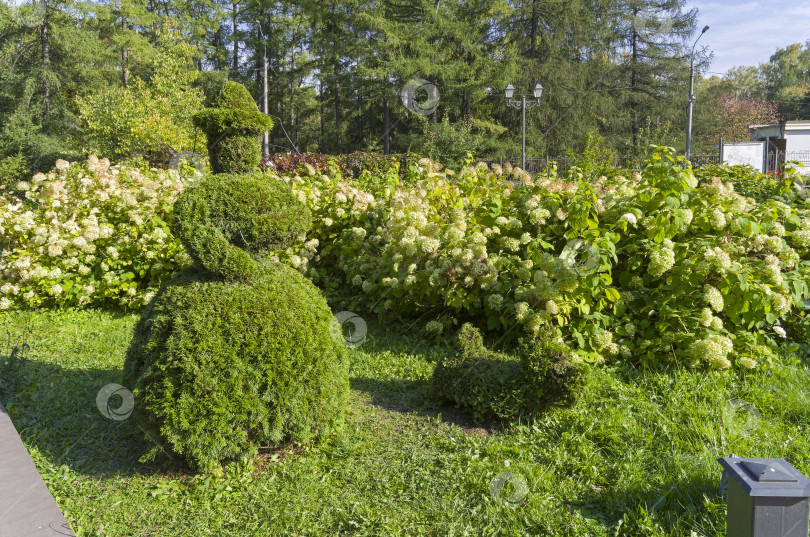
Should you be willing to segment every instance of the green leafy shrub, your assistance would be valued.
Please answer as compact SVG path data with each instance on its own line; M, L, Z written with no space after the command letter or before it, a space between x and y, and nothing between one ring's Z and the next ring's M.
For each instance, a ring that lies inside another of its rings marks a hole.
M753 198L761 202L772 199L789 204L796 202L803 204L804 200L799 198L796 190L793 186L794 180L799 176L795 172L791 173L779 174L778 178L757 171L749 165L718 165L712 164L702 166L695 171L696 177L701 180L710 181L712 177L721 177L734 185L735 192L741 195Z
M13 192L16 183L27 178L28 174L26 159L21 153L17 155L12 155L0 160L0 189Z
M0 308L91 306L121 305L140 307L152 298L160 285L171 277L172 273L190 263L179 241L173 237L169 229L172 205L176 197L197 176L183 176L174 171L140 170L124 166L110 166L109 161L90 155L84 164L57 160L55 169L46 174L36 173L31 180L18 182L16 196L0 197L0 240L4 251L0 262Z
M441 360L433 371L432 392L439 399L453 402L462 407L471 409L476 420L492 416L503 419L511 419L526 414L536 414L554 405L572 406L583 389L586 369L582 364L574 365L570 359L571 352L564 344L538 338L521 341L521 346L517 355L490 351L485 348L480 332L471 324L465 323L458 332L458 352Z
M178 29L169 24L158 33L160 51L151 63L154 74L147 82L136 75L127 87L111 87L76 99L83 127L81 140L87 151L114 159L141 157L152 163L167 164L173 155L184 150L192 150L194 143L194 131L192 121L192 112L199 109L204 99L202 89L190 86L198 76L191 60L196 53L193 45L183 42Z
M364 175L376 178L387 176L394 170L398 172L400 181L406 181L409 174L423 157L414 153L393 154L387 155L362 152L354 152L349 154L337 155L327 155L315 153L304 153L300 154L288 153L266 154L262 156L260 167L285 177L291 177L297 175L313 175L317 173L329 173L326 168L330 162L337 166L342 177L346 178L358 179Z
M163 449L177 454L196 469L207 470L224 460L257 453L257 446L275 445L286 439L302 443L329 434L340 426L348 389L347 348L330 337L329 325L333 317L323 297L313 285L293 269L279 264L244 283L218 281L194 268L183 271L163 287L139 320L126 358L123 384L131 388L136 401L135 419Z
M193 117L194 125L201 129L206 135L211 168L216 173L248 173L256 170L261 160L261 148L257 143L259 134L273 127L273 121L259 110L246 88L239 83L228 81L223 86L212 107L196 113Z

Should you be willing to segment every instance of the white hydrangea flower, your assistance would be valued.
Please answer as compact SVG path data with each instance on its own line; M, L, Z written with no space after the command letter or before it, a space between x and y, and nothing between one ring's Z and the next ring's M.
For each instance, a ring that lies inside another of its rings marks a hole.
M529 309L529 304L525 302L521 302L516 305L516 313L515 313L517 320L522 321L526 319Z
M519 250L520 246L520 242L516 238L510 237L505 237L501 239L504 249L515 252Z
M437 335L441 334L443 330L443 325L439 322L435 320L428 322L425 326L426 332Z
M707 307L702 309L700 317L699 322L702 326L707 327L711 326L714 317L711 309Z
M653 276L660 276L670 269L671 269L675 262L674 250L667 248L663 248L661 249L655 250L650 253L650 264L648 268L648 273Z
M783 338L786 338L787 335L785 329L780 326L773 326L772 328L774 332L778 335Z
M625 220L626 221L630 224L635 225L637 224L637 220L635 215L631 213L626 213L620 217L621 220Z
M734 349L730 339L724 336L718 335L711 335L706 338L694 342L689 350L693 363L698 364L705 361L711 367L715 369L725 369L731 367L731 363L726 356Z
M704 300L711 306L714 311L719 312L723 310L724 305L724 301L723 297L721 293L718 289L713 286L706 284L704 287Z
M496 310L500 310L502 308L504 299L502 295L498 294L488 295L487 299L487 304L490 309Z
M545 223L547 218L549 218L551 215L549 211L543 208L539 208L532 210L529 214L529 220L531 224L537 225L541 225Z

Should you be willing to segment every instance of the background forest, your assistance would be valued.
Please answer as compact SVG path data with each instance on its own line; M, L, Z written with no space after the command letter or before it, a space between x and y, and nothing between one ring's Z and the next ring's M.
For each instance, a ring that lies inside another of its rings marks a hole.
M268 152L305 151L338 154L356 151L421 153L435 158L453 160L451 153L473 151L480 159L520 155L521 111L507 106L503 88L513 83L518 98L539 82L545 87L540 106L527 112L527 150L530 157L571 155L590 147L620 155L635 155L657 142L684 149L690 49L701 28L696 10L686 11L682 0L444 0L321 1L215 0L32 0L22 5L0 3L0 157L22 154L46 168L59 156L78 158L91 152L116 160L138 158L164 165L178 151L204 148L204 140L192 127L190 117L226 78L245 84L261 107L263 55L267 56L269 113L275 119ZM721 136L728 141L748 139L747 125L810 116L810 42L777 50L767 65L734 68L724 76L697 76L693 153L710 152ZM415 113L403 103L402 91L418 79L438 89L438 105L429 113ZM712 54L698 46L694 59L699 72L708 74Z

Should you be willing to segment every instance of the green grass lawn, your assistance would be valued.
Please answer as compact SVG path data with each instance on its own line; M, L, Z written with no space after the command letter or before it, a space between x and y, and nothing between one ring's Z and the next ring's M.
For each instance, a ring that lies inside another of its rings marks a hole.
M473 424L464 414L433 403L427 394L432 367L449 346L430 346L419 334L395 333L367 319L370 331L363 345L352 351L351 400L344 434L315 449L265 449L252 464L227 466L224 477L196 476L164 457L139 463L150 447L132 420L114 421L103 417L96 406L96 394L105 384L120 382L124 356L137 316L88 311L5 314L0 359L0 396L47 484L78 536L193 535L264 536L369 535L392 536L632 535L725 536L725 506L717 491L721 472L716 458L734 453L744 457L783 457L810 476L808 369L787 364L749 376L679 370L656 372L607 366L593 371L581 402L572 409L553 410L537 423L500 428L497 424ZM23 338L28 345L20 360L20 351Z

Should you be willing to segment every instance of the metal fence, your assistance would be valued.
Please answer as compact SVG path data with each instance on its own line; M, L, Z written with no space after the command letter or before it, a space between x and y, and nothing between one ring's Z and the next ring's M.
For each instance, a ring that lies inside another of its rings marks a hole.
M558 176L566 173L581 162L581 157L555 157L547 156L545 157L534 157L526 159L526 171L532 175L542 173L549 169L552 163L556 163L557 172ZM597 160L600 165L615 168L639 168L644 159L637 156L622 156L614 155L610 157ZM691 160L693 167L697 167L707 164L720 164L720 157L718 153L710 154L693 154ZM521 157L512 158L501 156L478 159L490 165L495 164L502 165L507 162L519 167L521 163Z
M799 173L803 175L810 174L810 150L788 152L776 150L768 153L768 161L765 168L769 172L779 172L785 163L791 161L799 161L804 167L799 169Z

